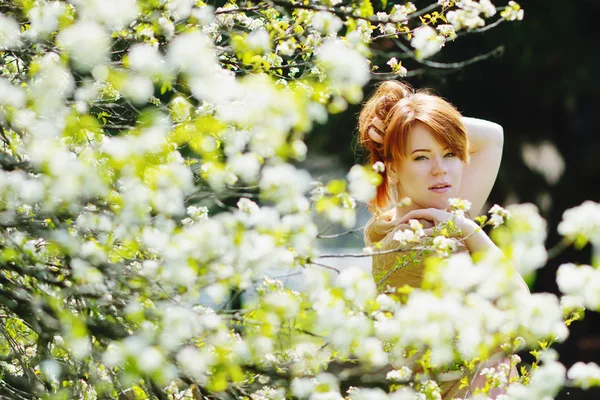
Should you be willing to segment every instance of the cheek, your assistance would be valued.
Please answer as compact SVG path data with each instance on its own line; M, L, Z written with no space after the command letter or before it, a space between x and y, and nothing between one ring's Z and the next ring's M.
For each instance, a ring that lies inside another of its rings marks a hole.
M454 175L459 178L463 175L462 174L464 166L461 160L456 159L450 164L450 168L453 174Z

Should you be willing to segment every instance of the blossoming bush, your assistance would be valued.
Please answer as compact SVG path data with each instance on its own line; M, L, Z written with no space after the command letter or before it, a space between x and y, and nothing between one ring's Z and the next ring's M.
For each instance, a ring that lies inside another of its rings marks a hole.
M507 258L453 256L453 226L445 227L421 248L421 255L429 255L424 289L379 290L371 276L351 266L333 275L315 246L318 235L316 217L351 229L355 226L355 201L369 201L380 181L379 167L353 166L346 180L317 182L296 164L307 156L303 139L315 124L361 100L363 87L372 77L391 78L411 74L396 58L383 57L372 44L392 39L406 54L422 62L463 31L482 29L490 17L496 23L524 18L516 2L497 8L488 0L440 1L419 11L412 3L387 5L376 11L369 0L306 2L279 0L209 4L191 0L23 0L0 3L0 332L0 394L8 398L249 399L433 399L439 397L439 385L451 373L473 370L500 347L523 375L507 383L507 370L482 369L489 382L478 397L483 399L492 387L508 384L510 399L552 398L565 383L586 388L600 383L598 365L578 363L567 372L549 346L568 337L568 323L582 316L583 308L600 309L600 275L597 258L590 266L563 265L557 273L562 296L524 293L514 272L531 273L546 263L545 223L532 205L493 209L480 223L493 226ZM600 205L589 202L566 213L560 228L566 243L599 245L600 221L588 218ZM301 275L305 290L293 291L268 274L273 268ZM537 363L521 367L516 351L533 348ZM413 233L402 235L405 244L422 237L420 224L412 222ZM457 199L457 217L469 207ZM254 294L240 303L243 292Z

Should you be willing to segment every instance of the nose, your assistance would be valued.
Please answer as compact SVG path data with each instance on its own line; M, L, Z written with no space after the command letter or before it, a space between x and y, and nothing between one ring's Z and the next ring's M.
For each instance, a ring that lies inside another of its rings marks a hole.
M432 175L436 176L441 175L445 175L447 172L447 167L445 163L443 158L437 157L435 157L432 167Z

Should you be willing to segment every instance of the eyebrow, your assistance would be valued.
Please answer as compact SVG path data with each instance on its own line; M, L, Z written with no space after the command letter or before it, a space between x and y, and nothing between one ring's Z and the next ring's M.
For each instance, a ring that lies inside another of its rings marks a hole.
M415 153L416 152L431 152L431 150L429 149L418 149L414 150L411 154L411 155ZM445 150L444 151L448 150L451 148L447 147L443 149Z

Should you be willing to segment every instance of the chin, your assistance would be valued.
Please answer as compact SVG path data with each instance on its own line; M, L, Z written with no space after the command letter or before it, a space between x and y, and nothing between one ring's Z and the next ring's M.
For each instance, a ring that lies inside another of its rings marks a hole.
M426 202L427 206L427 208L433 208L443 210L447 209L449 206L449 199L456 196L449 195L449 196L442 198L431 199L429 202Z

